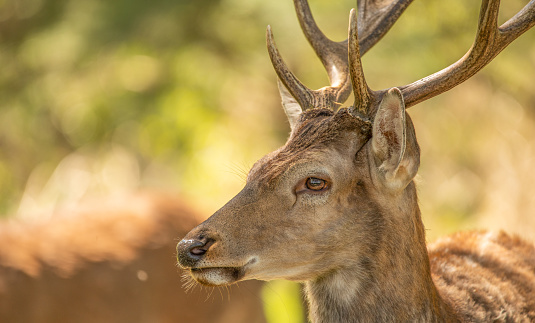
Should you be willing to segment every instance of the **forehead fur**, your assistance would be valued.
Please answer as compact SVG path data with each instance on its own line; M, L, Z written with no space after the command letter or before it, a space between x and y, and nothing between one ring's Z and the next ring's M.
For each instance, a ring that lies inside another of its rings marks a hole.
M337 149L342 149L347 148L347 143L343 140L349 138L345 135L349 133L353 133L358 136L359 142L364 143L368 140L371 135L371 123L354 116L350 114L346 107L335 112L329 109L313 109L303 112L298 123L294 129L286 144L282 147L258 161L249 174L249 179L257 179L263 182L269 183L280 176L283 172L298 161L302 161L312 157L317 152L323 150L327 146Z

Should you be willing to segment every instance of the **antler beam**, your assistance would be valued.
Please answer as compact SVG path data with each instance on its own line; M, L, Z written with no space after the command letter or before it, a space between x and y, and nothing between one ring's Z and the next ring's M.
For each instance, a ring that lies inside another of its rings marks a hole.
M523 9L501 26L499 28L497 22L500 0L484 0L482 1L477 34L474 43L468 52L459 60L445 69L407 85L399 87L404 96L406 108L426 100L449 90L473 76L491 61L506 47L513 41L526 31L535 25L535 0L531 0Z

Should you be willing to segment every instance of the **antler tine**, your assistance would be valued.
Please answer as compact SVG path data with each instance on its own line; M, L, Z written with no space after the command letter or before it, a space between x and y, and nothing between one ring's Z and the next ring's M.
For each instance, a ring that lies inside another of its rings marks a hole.
M370 106L371 102L374 98L373 93L367 84L362 67L358 33L358 23L355 9L352 9L350 13L349 28L349 37L348 52L350 69L353 91L355 99L354 104L354 110L363 115L364 116L368 116L368 109Z
M300 82L287 67L278 50L274 41L271 26L268 25L266 35L266 39L268 51L273 66L280 80L304 110L314 107L315 101L315 93Z
M387 32L412 1L413 0L384 2L379 0L363 0L358 2L358 20L354 9L351 9L349 25L348 50L351 80L353 85L353 91L355 98L353 110L363 116L369 116L370 112L369 109L381 94L381 91L372 91L368 86L366 82L362 67L361 56L386 34Z
M407 85L399 87L404 96L406 109L407 108L449 90L468 79L484 67L506 47L523 33L535 25L535 0L531 0L523 9L501 26L497 28L497 22L500 0L484 0L482 1L477 34L474 43L468 52L459 60L445 69Z

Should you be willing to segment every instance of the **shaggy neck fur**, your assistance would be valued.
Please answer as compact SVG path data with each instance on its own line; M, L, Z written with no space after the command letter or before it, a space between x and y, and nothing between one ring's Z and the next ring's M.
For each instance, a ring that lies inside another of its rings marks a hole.
M358 259L347 259L347 265L305 284L305 288L309 304L309 319L314 323L343 322L418 322L457 321L449 308L441 299L431 278L429 260L425 243L425 231L417 204L414 185L412 182L404 193L409 194L414 203L408 203L404 214L391 214L385 209L374 215L391 222L383 226L384 230L376 242L377 246L374 252Z

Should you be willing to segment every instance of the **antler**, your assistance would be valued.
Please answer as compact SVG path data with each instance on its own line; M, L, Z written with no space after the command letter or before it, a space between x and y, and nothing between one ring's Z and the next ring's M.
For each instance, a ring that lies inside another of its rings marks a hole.
M284 62L275 44L269 25L267 31L267 44L269 54L276 72L280 80L304 110L317 107L336 108L347 100L351 92L351 81L348 64L348 41L335 42L326 37L318 27L313 18L310 9L306 0L294 0L297 15L302 29L307 39L324 65L329 77L330 85L317 90L311 90L304 85L293 75ZM381 39L413 0L399 0L395 1L375 0L363 0L358 2L359 16L362 23L358 28L362 38L360 45L362 49L362 55Z
M361 61L360 44L357 29L357 25L358 27L355 11L353 8L350 13L348 54L350 69L349 67L353 88L353 92L355 97L354 106L354 110L364 116L368 115L368 108L374 100L376 101L378 94L369 88L365 79Z
M521 11L498 28L497 22L500 0L482 0L477 34L474 43L468 52L459 60L445 69L410 84L399 87L403 95L406 108L426 100L449 90L468 79L484 67L506 47L523 33L535 25L535 0L531 0ZM366 84L361 65L356 27L357 21L353 10L350 16L350 37L349 48L351 77L353 82L353 89L355 96L354 109L368 116L373 103L378 101L387 90L375 91L370 90Z
M473 76L493 59L506 47L514 40L526 31L535 25L535 0L531 0L524 8L513 17L499 27L497 22L500 2L499 0L483 0L481 7L477 34L474 43L468 52L459 60L445 69L412 83L399 88L403 94L407 108L449 90Z

